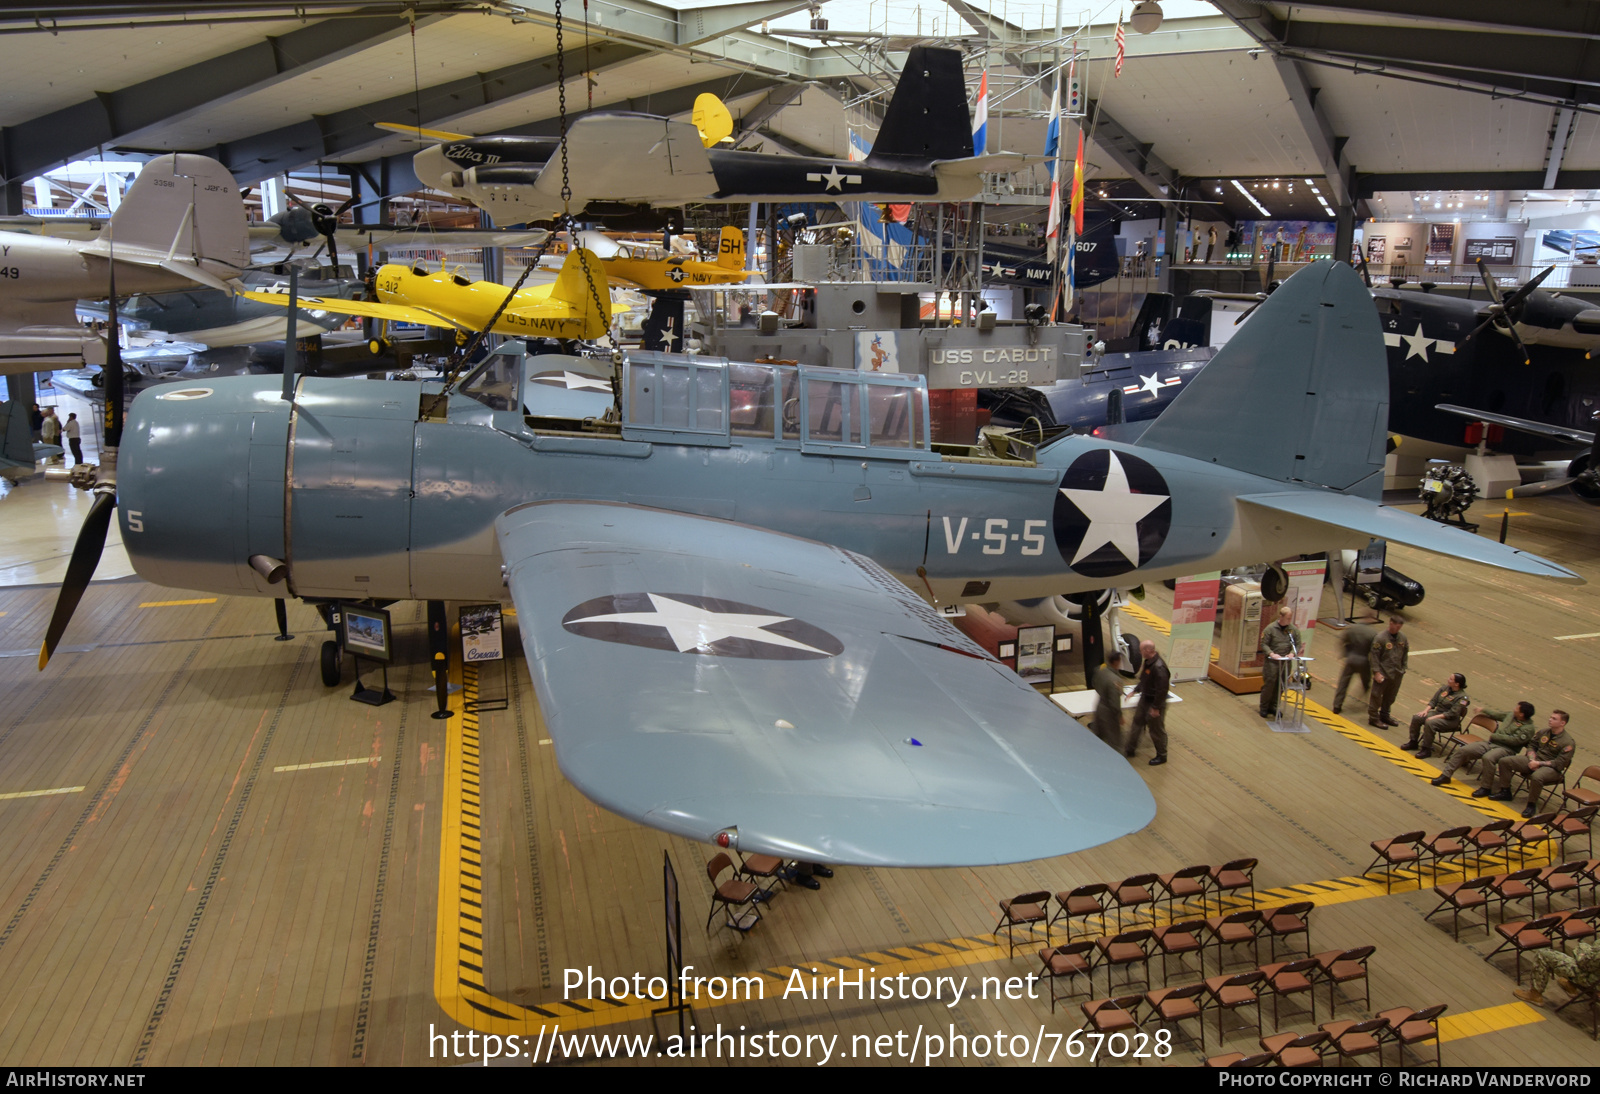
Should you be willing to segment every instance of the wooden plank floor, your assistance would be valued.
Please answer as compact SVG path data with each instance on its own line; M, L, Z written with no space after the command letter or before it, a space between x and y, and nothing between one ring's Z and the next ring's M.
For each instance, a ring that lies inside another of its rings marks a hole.
M0 1060L18 1064L419 1064L452 1062L431 1035L472 1030L531 1037L560 1023L562 1035L650 1033L646 1002L592 1003L589 988L563 993L569 968L609 977L663 974L660 854L670 853L681 881L686 961L705 976L765 975L762 1001L705 1001L693 1018L702 1031L811 1039L848 1057L860 1038L968 1038L967 1063L998 1065L992 1039L1070 1033L1081 1021L1075 1004L1050 1012L1047 999L879 1000L782 998L789 970L878 968L878 975L970 978L1022 976L1037 969L1031 943L1010 958L992 947L995 901L1019 893L1253 854L1262 890L1349 877L1367 865L1373 838L1481 820L1482 813L1395 762L1403 755L1361 739L1366 725L1276 735L1254 714L1254 697L1236 698L1210 684L1186 685L1170 719L1172 763L1140 770L1160 805L1146 831L1077 855L1007 867L937 871L840 868L819 890L781 893L748 936L701 930L708 909L707 848L626 822L589 803L563 780L520 659L512 664L509 709L470 720L433 721L420 605L395 605L401 662L389 679L401 701L374 709L321 686L316 662L322 630L309 609L291 606L292 642L276 643L266 602L163 590L132 579L92 587L57 659L39 674L32 655L54 599L54 588L0 589L0 917ZM1473 697L1499 707L1521 698L1571 711L1579 768L1600 758L1599 639L1553 640L1600 629L1600 586L1558 586L1396 549L1391 563L1427 584L1427 602L1407 614L1413 650L1459 649L1415 657L1396 711L1415 709L1449 671L1466 672ZM1488 965L1482 928L1456 943L1438 921L1424 922L1432 895L1343 885L1315 913L1317 949L1374 942L1373 1008L1441 1002L1481 1020L1444 1046L1448 1063L1591 1065L1596 1045L1572 1018L1510 1005L1510 964ZM1568 498L1525 501L1510 540L1600 579L1600 513ZM562 1044L550 1060L597 1059L605 1050ZM1164 618L1170 597L1156 586L1144 606ZM1173 1062L1195 1062L1195 1045L1179 1036ZM1314 1025L1290 1003L1283 1028ZM490 669L476 687L497 694L500 674ZM1245 1050L1254 1037L1236 1033L1225 1047Z

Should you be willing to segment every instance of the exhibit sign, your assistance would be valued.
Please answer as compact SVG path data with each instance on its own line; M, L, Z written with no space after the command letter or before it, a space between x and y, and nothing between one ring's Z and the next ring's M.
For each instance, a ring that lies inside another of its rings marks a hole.
M1362 549L1358 557L1355 583L1359 585L1375 585L1381 582L1383 569L1386 563L1386 539L1372 539L1367 547Z
M1053 690L1055 649L1055 629L1053 624L1018 628L1016 670L1023 682L1032 686Z
M1317 618L1320 610L1322 592L1327 565L1326 558L1283 563L1283 568L1287 577L1288 590L1284 602L1293 609L1292 622L1300 630L1302 638L1302 653L1308 653L1312 647Z
M503 619L501 607L498 603L461 606L459 619L463 650L463 662L470 663L501 660L504 656L503 629Z
M343 646L354 655L372 660L387 662L391 660L391 643L390 616L386 610L348 604L343 604L342 609Z
M1173 681L1191 681L1207 678L1210 663L1220 584L1220 570L1177 579L1174 590L1170 647L1166 658Z
M1465 240L1463 261L1469 265L1481 260L1485 265L1515 265L1517 242L1516 237L1496 237Z
M1428 246L1425 259L1426 263L1435 265L1448 264L1452 261L1455 237L1455 225L1451 223L1435 223L1429 225Z

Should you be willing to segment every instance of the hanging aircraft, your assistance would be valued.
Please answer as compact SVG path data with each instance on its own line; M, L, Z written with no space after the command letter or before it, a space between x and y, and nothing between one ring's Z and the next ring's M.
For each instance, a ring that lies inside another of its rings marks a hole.
M756 275L758 271L744 269L746 257L746 243L744 231L728 225L721 230L716 261L706 262L690 255L670 253L657 243L644 244L617 240L598 231L582 231L577 234L579 244L595 253L602 262L608 279L636 286L643 290L668 292L692 288L737 283Z
M1581 581L1563 566L1379 504L1386 433L1381 336L1360 278L1346 266L1320 261L1294 275L1133 446L1080 435L1018 435L952 459L930 446L925 377L652 354L617 360L617 417L587 422L531 422L524 411L525 371L540 365L510 342L454 386L300 377L286 401L279 379L234 378L143 392L131 406L117 484L99 487L41 651L41 668L62 638L116 514L136 571L157 585L318 602L511 599L555 755L574 786L612 812L694 839L821 862L934 867L1028 860L1080 850L1140 829L1155 813L1151 794L1126 762L956 630L930 606L1091 591L1384 538L1526 574ZM598 666L626 687L596 686Z
M566 154L572 191L570 210L591 218L615 211L686 204L809 201L968 201L980 192L982 172L1018 169L1030 160L1013 152L975 156L960 50L915 46L911 50L870 153L863 161L781 155L717 148L723 129L639 113L593 111L577 117L567 130ZM447 135L452 138L418 152L413 163L420 182L472 202L500 224L546 221L564 213L559 137Z
M0 300L0 373L32 372L81 367L105 362L105 343L76 320L75 309L79 298L106 298L114 281L117 293L155 292L200 284L227 291L225 279L237 277L249 261L243 204L231 174L217 161L191 154L168 154L150 161L136 178L112 218L108 229L90 243L0 231L0 276L8 284Z
M379 268L373 281L378 302L302 296L299 306L337 314L448 328L466 332L487 330L491 333L535 338L592 339L601 337L609 328L612 310L602 262L592 253L579 247L568 254L554 283L520 290L507 302L508 287L494 282L474 281L442 269L429 274L424 268L388 264ZM246 291L239 295L258 302L287 308L287 289L273 292Z

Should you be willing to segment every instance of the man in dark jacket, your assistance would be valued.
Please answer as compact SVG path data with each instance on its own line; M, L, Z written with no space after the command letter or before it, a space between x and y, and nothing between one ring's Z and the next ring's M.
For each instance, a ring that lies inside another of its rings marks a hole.
M1146 640L1141 643L1142 666L1139 677L1139 697L1133 717L1125 755L1131 758L1136 753L1147 725L1157 754L1148 762L1152 766L1166 764L1168 738L1163 726L1170 682L1170 669L1157 653L1153 641Z
M1121 746L1123 735L1122 700L1122 678L1119 671L1122 663L1122 653L1113 650L1094 674L1092 683L1093 689L1098 695L1098 703L1091 720L1090 729L1104 742L1114 748Z

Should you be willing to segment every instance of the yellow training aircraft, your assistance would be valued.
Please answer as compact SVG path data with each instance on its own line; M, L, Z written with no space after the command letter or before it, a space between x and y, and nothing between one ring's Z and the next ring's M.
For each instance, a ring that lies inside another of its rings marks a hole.
M580 245L595 251L603 263L607 276L615 281L626 282L645 290L659 291L735 283L743 280L758 272L745 270L746 246L744 231L734 227L723 227L716 260L712 262L667 253L659 244L639 244L614 240L598 232L579 232Z
M472 282L441 270L431 274L420 268L388 264L379 269L374 282L379 302L301 297L298 305L305 309L476 332L484 329L511 291L504 285L486 281ZM568 254L554 283L520 290L496 321L491 333L523 337L546 337L564 339L592 339L601 337L609 329L612 311L604 266L595 253L578 247ZM240 292L239 296L287 307L287 293Z

